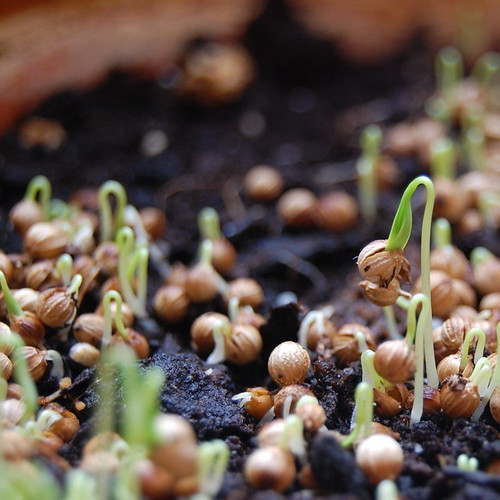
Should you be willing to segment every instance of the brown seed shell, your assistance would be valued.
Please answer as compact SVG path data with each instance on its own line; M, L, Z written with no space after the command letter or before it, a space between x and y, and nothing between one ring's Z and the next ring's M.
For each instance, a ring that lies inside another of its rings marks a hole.
M275 446L268 446L255 450L248 458L244 467L244 475L247 482L255 489L272 489L278 492L283 492L295 481L296 469L293 457L290 453Z
M479 405L480 399L477 386L468 381L467 379L459 375L452 375L443 382L440 391L441 406L444 413L451 418L458 418L462 417L467 418L471 416Z
M280 389L274 397L274 410L275 416L279 417L283 417L284 406L289 397L290 399L290 413L294 413L298 402L303 396L314 396L314 394L307 386L300 384L292 384L284 386Z
M296 342L291 341L287 341L278 345L272 352L268 361L268 368L270 376L278 385L282 386L292 384L299 384L303 382L308 373L311 366L310 358L308 353L301 345Z
M385 379L393 383L401 383L411 379L415 373L416 367L416 358L414 350L409 348L406 340L391 340L383 343L376 348L374 359L374 365L377 372Z
M259 330L250 325L237 324L233 326L230 337L224 336L225 343L226 357L230 362L238 364L247 364L257 359L262 351L263 343Z
M403 250L386 250L387 240L374 240L363 248L357 259L358 270L365 279L383 287L387 287L390 282L395 278L397 278L404 282L410 282L410 265L408 261L404 256Z
M69 237L60 227L53 223L39 222L30 227L24 236L24 249L34 259L49 259L59 257L64 251L69 242Z
M60 328L72 322L77 312L76 303L73 296L68 294L66 288L60 287L62 288L51 288L41 293L38 311L38 316L45 325L56 328Z

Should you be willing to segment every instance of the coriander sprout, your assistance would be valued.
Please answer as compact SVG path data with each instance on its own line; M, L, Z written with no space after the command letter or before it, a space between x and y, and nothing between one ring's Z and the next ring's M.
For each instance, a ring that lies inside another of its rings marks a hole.
M98 195L101 224L100 235L100 242L110 241L117 232L124 224L124 210L127 204L127 196L124 187L116 181L111 180L106 182L100 187ZM112 210L109 198L111 195L115 196L117 205L115 211L114 224L112 218Z
M360 140L362 152L360 159L357 161L356 166L358 178L358 197L362 216L365 221L372 221L376 217L377 207L377 169L380 159L380 150L382 139L382 132L379 126L372 124L363 129Z
M422 312L425 324L422 328L425 336L424 346L428 381L431 387L437 388L439 381L435 364L432 335L432 314L430 276L430 250L432 222L432 214L435 196L435 190L432 182L427 176L420 176L412 181L403 193L400 204L396 213L386 247L387 250L404 249L409 239L412 228L412 216L411 199L418 186L423 185L426 189L427 194L422 223L421 242L421 283L422 293L426 296L428 305L426 304Z
M472 417L472 420L479 420L495 389L497 387L500 385L500 363L496 362L495 366L487 387L485 393ZM496 326L497 345L500 345L500 322Z
M65 481L66 487L66 491L63 500L86 500L97 497L97 484L95 478L81 469L77 468L78 469L71 469L67 474Z
M486 339L485 332L478 328L472 328L466 335L463 341L461 349L460 368L460 372L462 373L468 361L469 348L473 338L476 337L477 343L475 350L474 363L477 367L478 360L483 356Z
M229 459L230 452L226 444L221 440L215 440L208 442L201 443L198 449L198 482L199 486L198 491L202 494L210 498L215 497L220 489Z
M42 211L42 220L47 222L50 218L50 207L52 188L50 181L44 175L40 175L33 178L28 185L24 200L25 199L32 201L36 201L38 196L38 202Z
M118 274L121 290L126 301L137 317L142 318L147 316L146 306L147 290L147 270L148 266L149 252L146 247L135 244L135 239L133 231L127 227L123 227L117 232L116 239L119 251ZM133 283L135 278L137 279L136 291L135 293Z
M356 416L355 424L351 432L341 443L342 446L346 448L352 446L356 439L361 435L362 439L366 439L371 435L373 415L373 389L367 382L360 382L357 386L355 392L355 407L354 411Z
M468 165L473 170L484 171L486 164L486 139L483 130L478 126L471 126L465 132L465 152Z
M376 488L375 495L375 500L399 500L399 494L397 486L394 481L389 479L385 479L378 484Z
M55 267L56 271L60 274L61 280L63 286L69 286L72 278L73 272L73 259L70 254L64 253L57 259Z
M123 323L122 310L123 301L121 295L115 290L110 290L103 297L104 324L101 344L103 348L108 346L110 344L113 330L113 320L119 334L126 339L127 337L127 329ZM115 311L114 318L112 317L111 302L115 302Z
M473 78L485 89L488 89L500 70L500 55L496 52L487 52L476 62L473 68L472 73Z
M430 169L433 178L441 178L454 179L455 177L457 154L456 148L453 140L447 137L437 139L433 142L430 148Z
M305 442L303 435L304 429L302 420L296 415L291 414L285 417L284 430L280 438L280 448L284 451L289 451L298 458L301 463L305 464L307 460L307 454Z
M478 470L479 463L477 459L473 457L470 457L466 454L460 454L457 459L457 468L466 472L474 472Z

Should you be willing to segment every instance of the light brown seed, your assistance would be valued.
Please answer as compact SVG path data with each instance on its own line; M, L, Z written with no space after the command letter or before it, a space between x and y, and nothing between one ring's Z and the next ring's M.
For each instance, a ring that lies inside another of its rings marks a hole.
M410 265L408 261L404 256L403 250L386 250L387 240L375 240L364 247L358 256L357 261L358 269L360 273L366 280L370 281L379 286L386 287L394 278L398 278L403 282L410 282Z
M260 165L249 170L244 179L244 191L248 197L257 201L266 202L274 200L281 194L284 188L284 184L283 177L276 168L264 165Z
M59 226L53 223L39 222L30 227L24 236L24 249L34 259L49 259L59 257L64 251L69 242L69 237Z
M318 200L312 192L303 188L296 188L288 191L282 195L277 205L277 211L280 218L285 225L296 227L306 227L312 225L313 221L316 216Z
M407 381L413 377L416 369L416 359L414 350L410 348L405 340L390 340L378 346L375 352L374 361L374 365L377 372L385 379L393 383L401 383Z
M311 364L310 358L306 350L298 343L291 341L287 341L278 345L272 352L268 361L268 368L270 376L277 384L281 386L293 384L299 384L303 382L309 371Z
M479 404L480 400L477 386L468 381L467 379L459 375L452 375L446 380L442 384L440 391L441 406L444 413L451 418L458 418L462 417L467 418L473 414Z
M187 314L190 305L190 301L183 287L172 285L165 285L158 289L154 297L153 308L157 316L166 321L173 322L177 322L183 319Z
M262 351L263 343L259 330L250 325L237 324L233 326L230 337L224 336L225 344L226 356L229 361L236 364L247 364L257 359Z
M250 278L239 278L230 282L224 296L226 302L229 302L231 298L238 298L240 306L249 306L255 309L261 305L264 299L264 294L261 286L254 280Z
M381 434L375 434L366 439L357 447L355 455L356 462L363 471L371 484L377 484L381 481L386 479L393 480L399 475L404 463L404 457L402 448L394 439L387 435Z
M244 475L247 482L255 489L272 489L278 492L283 492L292 484L295 479L296 473L295 463L291 454L275 446L268 446L255 450L248 458L244 467Z
M298 401L304 396L314 396L313 392L306 386L301 384L290 384L281 388L274 397L274 412L276 416L280 418L284 416L285 405L289 405L289 412L294 414Z

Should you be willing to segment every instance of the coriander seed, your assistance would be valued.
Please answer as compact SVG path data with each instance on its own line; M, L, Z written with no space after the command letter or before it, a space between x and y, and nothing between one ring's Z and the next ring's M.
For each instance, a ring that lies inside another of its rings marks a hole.
M310 358L308 353L301 345L296 342L291 341L287 341L278 345L272 352L268 361L268 369L271 377L279 386L302 383L307 375L311 366Z
M412 378L416 369L416 358L414 350L410 348L405 340L389 340L378 346L375 352L374 361L374 365L377 372L385 379L393 383L402 383Z
M282 176L278 170L272 167L264 165L254 167L248 171L244 179L244 190L247 196L254 200L262 202L267 202L275 200L282 192L284 188L284 181Z

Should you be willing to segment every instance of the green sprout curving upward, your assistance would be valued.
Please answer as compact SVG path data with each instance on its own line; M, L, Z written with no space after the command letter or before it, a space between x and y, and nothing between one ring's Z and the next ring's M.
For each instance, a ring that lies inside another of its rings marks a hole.
M113 240L113 235L124 225L124 211L127 204L127 196L124 187L117 181L110 180L106 182L100 187L98 195L100 215L100 241L103 242ZM111 195L115 196L117 205L115 210L114 221L110 202L110 197Z
M50 207L52 188L50 181L44 175L39 175L32 179L29 184L24 198L33 201L38 202L41 208L43 220L47 222L50 218Z

